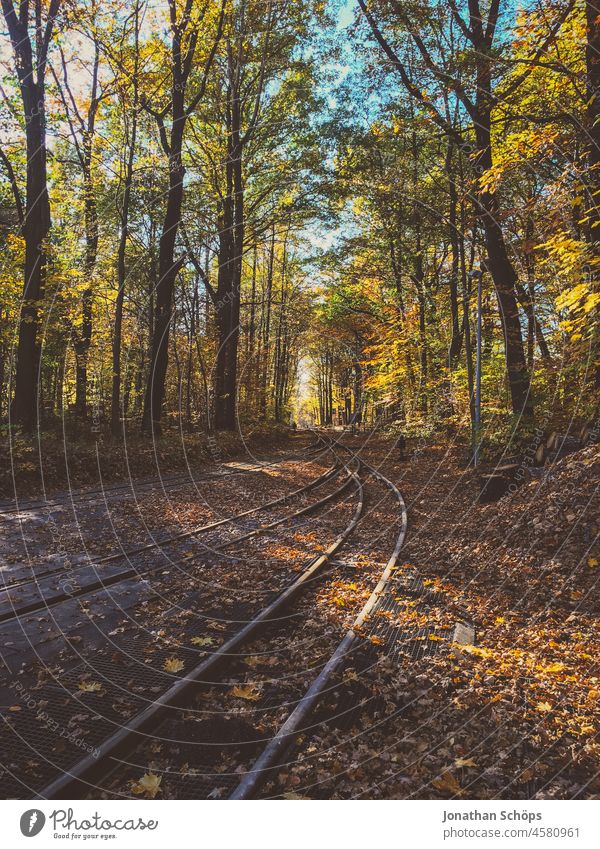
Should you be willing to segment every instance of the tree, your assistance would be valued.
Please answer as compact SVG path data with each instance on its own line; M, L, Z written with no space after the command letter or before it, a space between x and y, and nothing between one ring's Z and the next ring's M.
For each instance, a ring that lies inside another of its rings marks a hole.
M155 117L159 129L161 144L169 164L169 179L160 244L153 333L149 369L142 422L142 431L147 434L159 434L168 359L168 348L175 282L178 273L186 259L184 252L175 258L178 231L181 219L184 188L183 146L186 123L204 96L210 70L221 38L226 0L215 13L214 5L208 0L199 7L189 0L181 8L176 0L168 0L171 40L168 61L170 84L165 104L158 108L145 97L144 106ZM199 43L203 45L210 42L208 53L201 62L200 80L193 94L188 97L188 83L198 61ZM164 121L170 115L170 128Z
M139 111L140 17L141 3L137 0L130 18L126 21L123 38L120 43L117 56L111 51L112 60L115 65L115 74L119 81L118 92L124 129L124 148L120 163L122 174L122 188L119 215L120 230L117 257L117 292L115 302L114 329L111 348L112 354L112 369L110 419L111 434L116 437L120 432L121 400L121 355L123 328L123 313L127 275L127 250L129 238L131 197L133 184L138 129ZM129 50L126 41L129 33L131 29L133 43Z
M586 184L586 211L588 238L590 245L590 272L593 294L600 301L600 11L595 0L586 0L586 29L587 33L585 54L586 62L586 92L587 112L586 116L587 156L588 164ZM592 313L594 317L591 339L591 368L593 376L594 389L600 393L600 306L596 306ZM596 414L600 411L600 399L599 397Z
M62 0L50 0L44 19L42 2L38 2L32 7L30 0L21 0L17 13L13 0L1 0L3 14L12 44L14 66L21 96L25 129L27 162L25 218L23 224L25 243L24 284L19 329L14 395L11 411L12 421L27 431L33 430L37 423L37 392L40 346L38 336L40 321L40 303L43 297L47 266L47 239L51 225L47 178L46 124L46 73L49 50Z
M462 62L458 59L458 46L444 16L440 17L438 9L428 8L425 15L415 15L405 6L396 2L390 3L395 23L410 36L412 44L429 75L429 90L424 90L381 29L367 0L358 1L375 38L408 92L434 123L466 153L477 177L473 197L485 236L487 255L486 266L494 281L504 335L508 379L514 413L532 415L532 401L518 308L516 271L510 258L501 224L502 216L497 192L482 177L493 168L492 110L497 103L494 82L497 65L495 41L500 13L500 0L493 1L486 15L478 0L469 3L466 15L454 0L450 2L451 20L462 38L463 55L469 58ZM473 140L472 145L434 104L432 86L441 85L452 93L470 120ZM536 61L556 34L573 6L569 4L528 58L531 64ZM508 89L501 92L504 99L514 94L528 75L526 59L522 59L524 70L513 79ZM447 56L441 44L450 42L451 55ZM463 64L466 69L466 81L463 72Z
M92 0L88 14L82 13L82 30L91 42L92 50L91 73L87 103L82 104L71 86L67 61L64 51L60 47L61 73L52 70L68 123L72 140L83 177L83 194L85 245L83 264L84 287L81 298L81 319L73 324L71 335L76 361L76 412L81 419L87 419L88 358L92 339L92 311L95 289L94 276L98 252L99 228L95 178L95 159L94 146L98 109L107 92L102 91L99 78L100 62L100 43L97 31L97 3Z

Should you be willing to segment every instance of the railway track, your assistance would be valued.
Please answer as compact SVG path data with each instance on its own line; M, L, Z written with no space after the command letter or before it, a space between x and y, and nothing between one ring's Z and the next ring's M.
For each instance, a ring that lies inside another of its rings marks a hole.
M254 685L247 683L244 656L233 659L233 680L220 679L199 704L189 699L186 704L187 721L178 715L168 717L153 728L151 738L143 742L113 770L119 790L143 774L153 776L150 765L157 760L156 752L157 742L168 751L169 766L154 767L171 793L176 786L181 797L206 798L247 798L255 794L260 785L276 766L280 756L299 733L299 729L311 714L335 670L346 659L351 647L351 640L344 638L336 649L335 638L325 630L312 637L310 669L303 668L301 656L293 658L299 672L285 674L276 669L269 672L259 702L249 710L245 727L241 727L235 712L228 704L230 694L242 693L237 705ZM294 632L299 630L298 639L302 646L302 624L318 603L319 594L342 583L353 563L333 561L328 572L305 593L298 609L273 626L269 638L249 643L245 648L246 660L269 659L269 652L277 652L277 634L281 632L286 654L296 655L292 644ZM393 546L393 554L382 575L372 572L366 580L373 583L367 604L362 605L355 624L354 638L382 593L393 570L406 532L407 515L401 495L392 483L362 462L363 487L372 487L376 483L384 491L375 498L371 490L371 511L375 511L390 495L400 508L399 523ZM251 757L257 748L263 750L253 766ZM306 691L302 686L307 675L314 678ZM351 537L345 541L344 552L354 544ZM245 770L247 774L238 785L239 773ZM103 783L103 790L111 792L111 787Z
M100 504L129 497L135 498L139 495L154 491L160 493L186 486L195 486L199 483L212 480L217 480L260 471L277 464L277 460L244 464L232 460L224 463L221 470L195 477L189 468L186 472L162 476L155 476L145 479L136 479L130 478L126 481L92 488L64 492L49 498L17 501L13 499L0 501L0 518L31 513L39 513L67 507L81 507L87 504ZM323 450L323 445L317 441L314 445L310 445L299 455L291 454L286 456L287 460L308 456Z
M264 604L234 603L221 592L220 605L204 611L200 633L196 614L182 623L179 645L139 639L137 635L121 643L121 650L139 656L151 649L145 664L116 663L109 657L95 658L61 675L55 683L51 710L44 710L67 743L64 752L55 752L44 715L32 740L31 727L37 704L20 735L21 756L29 749L29 761L43 753L36 774L26 782L13 779L13 784L46 798L70 798L100 793L124 798L153 786L157 793L184 798L251 798L273 776L298 738L315 732L314 710L337 686L336 675L367 648L389 642L391 652L400 644L426 637L396 633L389 622L400 592L411 593L418 584L418 576L396 575L398 560L407 528L407 512L401 493L389 479L354 455L351 448L321 436L321 442L334 456L347 477L342 486L312 506L334 502L351 483L357 495L357 504L341 533L323 550L315 551L291 582L274 590ZM364 574L360 570L361 544L356 533L371 514L371 528L384 501L393 501L397 517L390 541L392 552L386 563L372 563ZM317 615L324 601L345 581L360 574L350 585L360 590L346 617L351 616L345 633ZM255 536L290 521L287 516L241 535L235 542ZM172 681L166 683L164 669L172 669ZM200 655L189 643L206 647ZM88 754L74 758L77 747ZM311 513L311 504L296 513ZM322 477L334 477L331 468ZM349 452L347 461L338 455Z
M68 672L67 675L61 675L60 680L54 683L54 692L50 692L51 699L43 699L38 695L37 701L34 697L28 698L29 708L29 713L24 716L25 722L18 723L23 729L23 733L17 735L20 739L21 746L27 749L32 748L31 741L39 742L40 746L33 745L34 752L38 747L42 752L46 744L50 739L50 748L52 748L52 735L44 733L39 734L40 720L43 724L44 717L39 718L39 710L34 711L32 706L41 700L52 703L52 709L55 713L57 709L64 717L64 721L60 725L63 738L67 737L73 746L77 745L76 740L71 740L69 728L72 728L73 717L81 714L82 707L79 702L87 690L76 687L74 691L74 701L66 711L67 715L70 709L71 714L69 718L65 715L64 704L60 704L68 695ZM265 536L269 537L274 528L283 527L290 533L297 529L297 519L314 512L319 508L323 508L341 496L352 482L359 489L360 485L355 473L352 473L346 466L346 479L332 492L317 501L306 505L292 514L287 513L274 521L251 530L220 545L221 549L251 538ZM305 564L300 573L291 584L285 589L278 591L274 581L274 591L270 593L276 597L271 604L267 604L262 613L254 617L256 623L250 618L242 606L237 612L237 620L231 622L233 631L240 631L239 622L245 619L251 620L242 627L243 635L249 634L252 629L260 624L268 616L271 609L276 610L279 604L285 603L286 599L293 596L298 590L322 565L330 556L340 543L338 538L334 544L326 549L324 554L310 558L309 562ZM294 496L328 482L333 482L341 470L332 468L308 485L283 498L274 500L271 504L280 504L289 500ZM115 664L109 659L109 669L104 668L108 674L107 681L115 674ZM194 649L191 656L188 649L187 653L188 660L198 660L198 649ZM140 686L144 693L152 693L157 691L142 684ZM6 739L5 735L5 744L4 748L7 752L11 750L11 741ZM124 652L125 657L132 650L131 646L124 645ZM121 693L129 691L129 682L125 682L125 686L121 688ZM156 642L156 637L148 636L146 643ZM76 676L82 675L82 669L71 671ZM210 664L218 660L222 653L221 650ZM150 700L152 707L156 707L152 696L150 694ZM170 675L166 676L159 674L159 678L168 678L174 678ZM18 694L22 701L24 697L22 691ZM20 719L23 717L12 716L11 720ZM83 745L83 741L78 738L79 746ZM148 669L143 667L143 672L147 675ZM109 725L113 726L117 723L108 721ZM246 515L257 511L245 511ZM130 667L127 674L133 674ZM233 633L232 637L237 639L237 635ZM140 646L133 646L134 651ZM14 790L8 792L11 796ZM15 705L16 709L22 705ZM91 591L92 587L85 588ZM27 758L30 763L33 759ZM208 643L212 641L205 638ZM112 577L117 581L117 576ZM20 754L24 756L24 750ZM235 618L230 615L231 620ZM117 698L122 698L121 694ZM32 725L37 727L32 729Z
M154 574L165 568L165 562L150 564L138 561L132 564L132 558L154 552L162 557L167 549L192 538L197 538L228 525L239 524L241 520L302 497L313 490L335 479L340 471L340 467L333 466L315 480L291 493L272 500L244 512L139 546L90 561L88 557L82 558L83 562L70 563L57 568L37 571L33 576L4 584L0 591L0 623L14 620L26 614L46 609L67 599L76 598L134 577L144 577ZM215 540L204 543L203 550L207 553L220 552L238 543L267 532L283 523L289 517L284 516L274 522L248 531L224 542ZM349 481L333 493L293 513L289 518L293 519L309 513L332 500L346 488ZM179 560L168 557L168 566L181 565L191 566L188 558ZM113 572L107 571L109 564L125 561L128 565Z
M229 798L235 801L254 797L276 767L281 764L298 736L315 729L311 722L311 717L319 701L331 687L331 682L336 672L351 656L353 647L361 638L360 633L364 628L368 619L388 589L407 533L408 517L405 502L399 490L393 483L369 465L368 472L377 480L389 488L396 500L400 515L399 529L393 550L375 587L348 630L318 674L313 680L305 693L244 776L230 794Z

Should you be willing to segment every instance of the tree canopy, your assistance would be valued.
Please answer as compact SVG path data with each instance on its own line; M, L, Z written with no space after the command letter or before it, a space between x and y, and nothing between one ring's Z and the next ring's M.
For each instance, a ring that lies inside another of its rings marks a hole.
M134 0L47 0L37 3L2 0L0 134L0 238L3 248L0 353L0 415L6 424L29 431L66 420L78 431L119 433L128 426L156 436L167 422L203 429L235 429L240 421L337 423L394 419L409 429L446 427L467 432L473 427L478 286L482 304L481 370L485 420L505 436L554 420L597 416L600 364L598 340L599 34L597 10L586 0L532 0L518 7L500 0L400 3L395 0L301 0Z

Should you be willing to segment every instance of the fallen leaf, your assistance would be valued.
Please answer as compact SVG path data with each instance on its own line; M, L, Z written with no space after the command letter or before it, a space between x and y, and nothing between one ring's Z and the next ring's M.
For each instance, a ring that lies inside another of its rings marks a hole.
M184 662L174 657L167 659L164 664L163 669L167 672L172 673L176 673L184 669Z
M550 703L546 702L539 702L536 706L536 710L543 713L552 711L552 707Z
M98 692L102 691L102 686L99 682L81 681L78 686L80 691L85 692Z
M221 799L224 791L224 788L220 787L215 787L209 793L207 798L212 799Z
M551 664L543 669L544 672L557 672L561 671L565 668L563 663L558 662Z
M457 758L454 763L454 766L458 768L465 767L477 768L477 765L473 758Z
M587 563L589 568L597 568L600 563L599 559L595 557L589 557Z
M446 793L454 795L461 795L463 791L459 783L451 772L447 771L440 777L432 781L433 786L442 793Z
M161 792L160 787L163 778L151 773L145 773L137 782L133 782L131 786L131 791L137 795L144 795L148 798L154 799L159 792Z
M455 644L456 648L460 650L461 652L471 654L480 657L485 658L490 657L494 654L491 650L484 647L475 646L471 645Z
M211 637L193 637L191 641L193 645L204 646L214 645L214 639Z
M251 701L259 701L262 695L260 690L255 685L237 685L230 691L232 696Z

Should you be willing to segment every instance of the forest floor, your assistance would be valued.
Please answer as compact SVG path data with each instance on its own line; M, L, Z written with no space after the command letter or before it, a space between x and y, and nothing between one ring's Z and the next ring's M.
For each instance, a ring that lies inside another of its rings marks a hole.
M375 660L359 671L347 664L339 674L338 689L359 688L360 706L349 726L323 714L313 734L306 736L289 764L264 789L263 796L360 798L583 798L600 796L600 748L597 737L600 702L599 574L600 448L592 447L563 458L544 475L496 504L479 505L474 471L465 469L463 451L432 442L411 443L404 461L390 438L367 439L362 435L343 439L398 486L408 507L408 533L397 571L418 574L427 590L427 599L406 599L399 618L407 625L449 629L463 622L474 629L474 644L443 643L437 651L390 662L384 646L377 647ZM56 506L51 512L5 515L0 553L3 577L18 581L47 561L83 552L95 557L189 528L293 491L327 468L326 458L303 459L289 450L310 441L300 435L274 444L262 442L261 455L279 458L281 466L256 468L256 455L252 450L231 463L224 450L217 464L226 477L214 480L201 477L215 471L216 456L208 445L193 465L201 484L185 481L167 490L155 485L134 495L123 493L97 503ZM60 608L66 618L32 616L20 635L5 624L0 630L7 682L1 688L3 712L15 710L11 679L38 681L42 664L61 670L100 650L107 637L125 630L155 628L159 617L148 581L123 583L118 596L99 592L80 606L74 601ZM358 529L363 547L356 556L367 564L364 593L360 581L337 581L311 599L299 646L311 647L310 630L323 634L323 620L333 645L368 596L367 584L389 558L398 521L397 506L389 499ZM171 469L175 450L165 443L158 452L136 457L131 475L151 475ZM273 563L299 559L315 535L307 528L289 550L272 541ZM229 569L239 586L265 580L265 561L258 558L248 574ZM187 587L171 587L168 570L159 577L166 611ZM310 658L289 650L288 664L311 666ZM348 519L331 512L329 535ZM212 609L219 606L213 585L206 590ZM286 676L285 660L268 674ZM97 464L84 480L98 484ZM186 542L183 557L192 557L191 543ZM102 452L93 451L98 463L106 463ZM231 455L241 447L231 441Z
M350 728L338 728L334 717L305 742L294 762L266 790L265 795L347 798L598 798L600 794L600 747L598 739L600 712L600 631L600 576L598 536L600 521L600 447L594 446L561 459L540 481L535 480L495 504L479 505L474 471L465 472L459 452L430 445L410 452L408 462L397 462L393 448L379 440L364 453L369 462L380 467L398 485L408 505L409 528L400 568L421 575L433 601L406 603L405 624L418 619L420 624L468 622L474 628L475 643L415 659L407 650L405 664L390 663L384 654L360 673L360 698L364 708ZM349 686L355 670L346 668L339 678L339 687Z
M265 444L276 449L286 446L290 429L254 426L241 436L237 433L219 433L212 436L185 430L168 430L159 438L151 440L134 431L126 433L124 438L114 439L104 433L96 435L88 432L85 436L67 432L47 431L31 437L16 435L11 438L4 434L0 440L0 499L42 497L43 492L50 495L61 489L103 484L149 476L161 477L190 469L196 472L202 466L217 468L223 463L235 457L244 457L256 450L263 453Z

